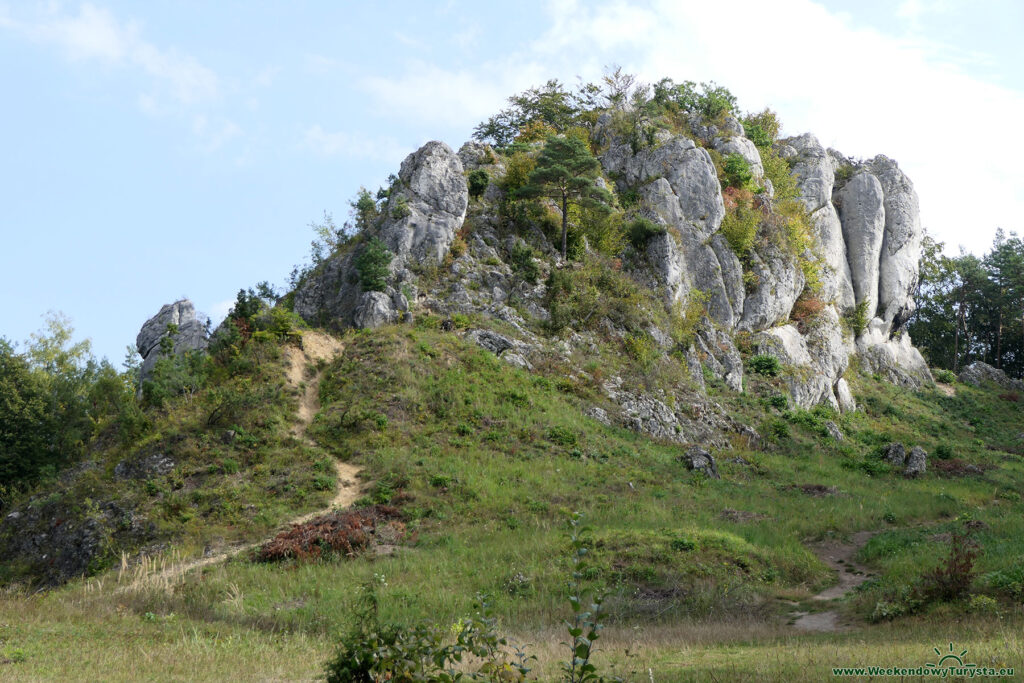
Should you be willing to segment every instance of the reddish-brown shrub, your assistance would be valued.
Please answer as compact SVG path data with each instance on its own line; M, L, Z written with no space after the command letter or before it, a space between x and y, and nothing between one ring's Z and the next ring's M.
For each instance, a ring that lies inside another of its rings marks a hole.
M806 333L809 324L825 308L825 304L820 298L805 293L795 302L790 316L792 320L796 322L801 333Z
M269 562L291 559L316 559L325 554L339 553L348 556L354 555L370 546L378 522L400 518L400 513L397 508L383 505L375 505L370 507L330 513L301 524L295 524L260 547L256 554L256 561Z

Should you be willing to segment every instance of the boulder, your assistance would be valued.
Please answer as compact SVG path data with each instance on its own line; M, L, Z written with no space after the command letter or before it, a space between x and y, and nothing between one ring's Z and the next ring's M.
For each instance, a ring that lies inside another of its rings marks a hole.
M353 315L353 326L359 329L373 329L394 322L398 319L398 314L393 305L392 297L384 292L372 291L362 293Z
M700 472L713 479L720 479L715 460L711 453L699 447L696 446L689 449L681 458L689 470Z
M916 478L922 476L926 473L927 465L927 453L921 448L915 445L907 456L906 465L903 473L906 478Z
M830 420L825 422L825 429L829 436L836 441L840 442L844 440L844 436L837 424L833 421Z
M981 361L976 361L965 367L957 377L961 382L978 387L982 386L986 382L991 382L1002 388L1014 391L1024 391L1024 381L1012 378L1007 375L1003 371Z
M151 376L154 365L161 354L161 342L169 336L173 344L173 353L180 355L190 351L207 349L208 341L204 324L197 320L194 304L186 298L173 303L164 305L157 314L145 322L142 326L136 340L136 348L143 359L140 378L144 380ZM173 334L169 334L169 326L175 326L176 330Z
M883 448L882 455L886 462L896 467L902 467L906 464L907 458L906 450L902 444L893 442Z
M834 386L834 391L837 401L842 412L852 412L857 409L857 405L847 382L845 378L840 378Z

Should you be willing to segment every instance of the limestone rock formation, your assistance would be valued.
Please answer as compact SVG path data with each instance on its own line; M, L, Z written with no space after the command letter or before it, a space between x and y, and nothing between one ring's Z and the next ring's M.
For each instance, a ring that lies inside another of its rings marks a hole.
M153 367L161 354L161 341L168 337L173 343L173 353L180 355L189 351L202 350L207 347L208 341L204 324L197 319L193 303L186 298L163 306L158 313L144 323L137 336L136 347L143 360L141 370L141 380L151 377Z
M879 180L884 195L884 232L880 256L877 316L890 323L897 319L904 323L915 307L912 296L917 283L923 233L920 223L918 198L912 184L895 162L883 156L877 156L868 164L872 174Z
M846 244L852 282L856 303L867 301L868 316L873 316L878 303L880 259L885 227L884 196L881 184L875 176L869 173L858 173L837 194L843 236Z
M389 198L385 220L379 231L380 237L396 256L391 267L397 269L409 262L440 262L447 253L456 232L462 224L468 204L468 188L460 158L443 142L431 141L403 160L399 174L400 184Z
M370 328L402 319L407 311L409 303L403 291L414 291L416 278L411 269L418 265L439 264L447 254L457 231L464 221L468 204L468 189L460 158L445 143L433 141L426 144L403 161L397 183L384 207L384 215L380 223L368 229L369 236L379 238L393 254L387 286L383 292L362 292L355 264L355 256L363 245L356 245L355 250L337 254L306 280L295 293L294 310L307 321L336 328L355 327ZM472 147L464 150L467 159L482 154L481 150Z

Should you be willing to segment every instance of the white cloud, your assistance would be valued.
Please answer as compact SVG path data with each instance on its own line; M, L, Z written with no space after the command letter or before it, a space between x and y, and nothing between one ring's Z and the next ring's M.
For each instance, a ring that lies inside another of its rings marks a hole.
M1013 135L1002 123L1024 120L1024 93L982 79L971 72L992 63L989 56L954 50L914 34L894 35L854 23L848 14L831 12L810 0L742 0L722 5L656 0L642 4L615 0L599 5L571 0L553 0L547 5L546 30L517 53L469 68L450 69L422 61L410 62L403 73L366 78L361 82L383 112L432 126L439 124L468 129L500 108L508 95L555 77L569 83L578 74L591 81L599 77L604 64L619 63L649 83L667 75L676 80L713 80L732 89L745 107L756 111L768 105L778 111L788 135L809 131L849 156L868 157L881 153L896 159L913 180L921 200L923 223L953 250L961 243L977 253L989 247L995 227L1024 230L1024 166L1014 161L1024 157L1024 136ZM926 7L908 1L900 10L907 18L920 17L924 11L947 11L949 3ZM725 15L743 19L724 23Z
M58 46L74 61L86 61L95 60L138 70L166 89L174 99L183 104L190 104L215 97L218 91L218 79L214 72L200 63L195 58L172 49L162 49L143 39L140 28L137 23L119 21L111 12L88 3L83 3L76 14L66 13L56 5L49 5L30 19L14 19L9 14L0 16L0 27L15 31L37 41Z
M380 137L372 137L357 135L342 131L328 132L319 124L314 124L303 131L302 146L322 156L338 156L359 159L370 159L388 161L399 160L410 151L398 143L396 139L388 136Z

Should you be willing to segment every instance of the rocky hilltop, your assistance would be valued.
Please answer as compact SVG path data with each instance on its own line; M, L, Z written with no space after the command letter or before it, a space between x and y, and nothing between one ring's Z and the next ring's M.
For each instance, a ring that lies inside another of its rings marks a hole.
M923 233L914 185L893 160L883 156L857 162L821 145L811 133L775 141L771 153L788 165L798 199L806 211L809 239L793 248L779 214L785 210L765 172L760 152L736 117L725 115L716 126L692 115L688 131L653 128L642 146L617 129L614 112L606 112L593 123L588 136L602 168L597 183L615 190L620 202L631 202L630 212L659 226L643 243L635 243L621 263L629 277L654 291L668 310L700 300L703 319L682 350L696 385L688 396L640 396L617 388L614 376L603 384L619 415L600 414L658 435L689 442L709 437L705 422L668 406L699 403L705 371L739 393L744 390L744 365L740 351L776 358L793 404L806 409L824 403L849 412L857 404L843 376L854 358L868 371L910 388L932 382L928 367L903 328L912 310ZM456 154L447 144L431 141L405 159L376 220L363 237L379 238L393 255L381 291L363 291L355 261L359 248L342 249L306 277L294 293L294 310L309 322L334 328L369 328L413 318L418 311L499 320L504 332L469 330L468 336L511 362L527 368L548 352L570 355L574 348L593 347L598 338L625 338L629 331L612 320L588 321L587 329L562 328L555 341L541 331L560 295L551 292L543 276L580 265L560 258L541 221L511 219L507 212L509 160L479 141L466 142ZM739 155L748 165L756 191L757 233L749 251L738 254L722 228L737 193L723 181L718 159ZM663 354L675 346L669 329L653 316L645 330ZM541 278L522 278L518 262L527 244ZM471 199L466 177L476 171L486 172L487 188ZM730 424L709 419L715 430L730 429ZM560 217L556 202L546 210ZM697 412L714 415L712 406Z

